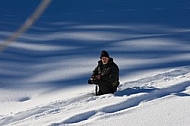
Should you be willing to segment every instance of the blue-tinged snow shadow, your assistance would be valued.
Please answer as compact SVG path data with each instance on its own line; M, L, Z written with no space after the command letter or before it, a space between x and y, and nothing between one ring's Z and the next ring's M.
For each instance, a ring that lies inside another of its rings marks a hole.
M96 111L87 111L89 112L82 113L74 116L60 123L54 123L49 126L57 126L67 124L73 124L81 122L89 119L90 117L95 115L96 113Z
M128 1L124 0L116 1L105 1L99 0L91 2L87 0L79 2L75 0L55 0L40 19L31 29L21 36L19 38L16 43L21 44L16 46L12 45L0 55L0 87L23 87L22 84L26 87L35 84L44 87L51 86L56 88L86 84L87 80L91 74L91 72L85 72L81 74L79 68L84 67L88 60L93 64L85 69L84 71L92 71L99 60L99 54L102 49L106 49L114 59L120 68L120 75L123 76L134 75L138 72L148 70L167 68L171 67L188 66L190 63L190 58L184 58L180 59L179 55L183 56L189 54L189 22L189 12L190 10L187 3L190 1L181 2L161 1L156 3L149 0L145 2L141 0L135 1ZM27 9L31 2L26 1L21 4L17 3L16 5L8 4L11 0L1 1L0 4L2 11L0 11L1 18L0 27L0 42L9 37L30 13L35 7L39 1L35 1L29 9ZM57 69L61 69L69 72L70 64L63 64L68 61L74 61L73 64L76 70L75 75L65 78L63 73L62 79L59 75L61 72L56 73ZM133 63L127 63L131 60L147 60L147 63L135 65L136 61ZM83 60L83 66L77 66L78 62L75 59ZM155 43L158 39L159 39L167 44L159 46L159 41ZM4 2L13 8L7 12L7 6L4 6ZM168 58L169 60L171 56L175 60L163 62ZM51 76L51 72L55 78L49 79ZM124 61L127 65L122 66ZM150 40L148 44L143 41L147 41ZM157 60L154 62L148 62L152 60ZM98 59L96 60L91 60L89 59ZM20 5L26 5L21 7ZM147 46L153 44L153 46ZM122 59L128 59L123 61Z
M158 89L159 88L149 87L135 87L131 88L128 88L124 90L115 92L114 95L117 96L125 96L123 95L129 96L134 94L143 93L149 93L153 91Z
M190 61L188 58L182 59L174 58L173 61L162 62L162 60L153 63L149 63L148 60L165 59L176 56L190 53L187 47L189 43L186 41L190 39L187 37L180 37L190 32L179 32L181 33L170 31L174 28L167 28L167 33L163 25L158 32L157 30L157 26L152 27L149 32L149 26L144 25L144 28L138 29L139 24L134 25L125 25L127 24L119 25L112 24L106 25L103 24L99 25L88 25L82 24L78 25L58 25L58 26L54 24L54 28L59 27L58 35L57 33L47 31L47 35L42 34L45 37L40 38L41 35L33 33L29 33L18 39L21 44L27 44L40 47L46 45L47 49L42 50L34 47L32 48L9 47L6 51L1 54L1 61L5 67L1 67L7 72L2 72L0 79L3 80L2 82L3 87L6 87L6 82L9 82L10 85L16 87L18 83L21 84L22 80L27 80L27 78L30 80L37 75L42 76L48 71L54 71L58 69L69 72L72 65L75 67L76 75L74 75L69 78L61 78L53 79L49 81L46 81L50 75L43 78L37 84L42 84L42 87L46 85L56 87L58 88L63 87L79 85L86 84L87 80L90 76L91 72L85 72L85 74L77 74L79 72L78 69L84 66L89 59L97 59L95 60L90 60L92 67L88 67L88 71L90 70L92 71L96 65L99 58L100 52L102 49L106 49L114 59L120 68L120 76L132 75L139 71L158 69L173 67L186 66L190 65ZM139 63L139 65L120 67L120 62L122 65L123 59L147 60L146 64ZM157 39L161 40L166 41L165 45L159 45L159 40L156 43ZM150 45L153 44L153 46L144 46L146 40ZM18 74L10 75L11 71ZM29 81L28 83L23 83L26 85L30 85ZM176 44L179 48L174 48ZM60 26L64 27L60 30ZM55 47L58 49L50 49ZM73 61L75 62L70 62L71 64L67 61ZM5 65L10 63L13 65ZM62 30L66 27L67 30ZM158 45L159 46L154 46L154 44ZM79 67L77 64L80 62ZM128 36L129 33L132 36ZM152 42L148 41L152 39ZM80 66L82 62L84 64ZM13 80L11 83L9 80ZM63 62L68 62L67 64ZM167 40L171 40L168 42ZM174 45L173 47L172 42Z
M184 93L177 93L174 95L182 97L189 96L190 96L190 94Z
M129 96L134 94L143 93L147 93L145 94L151 93L155 91L156 92L160 92L158 91L162 92L163 90L164 94L163 92L163 96L172 94L174 95L183 97L184 96L190 96L190 94L185 93L181 92L186 90L185 89L189 86L190 86L190 83L189 82L185 82L183 83L182 83L176 86L170 87L173 92L170 93L169 91L170 89L168 88L169 89L168 92L165 92L166 89L165 88L163 89L152 87L138 87L128 88L124 90L120 90L114 93L115 96ZM177 88L178 86L179 92L176 91L176 92L172 90L178 90L173 88Z

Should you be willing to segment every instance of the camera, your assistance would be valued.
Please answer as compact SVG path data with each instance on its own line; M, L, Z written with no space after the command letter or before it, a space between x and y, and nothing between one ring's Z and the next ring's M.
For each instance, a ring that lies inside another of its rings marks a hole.
M88 80L88 84L93 84L93 80Z

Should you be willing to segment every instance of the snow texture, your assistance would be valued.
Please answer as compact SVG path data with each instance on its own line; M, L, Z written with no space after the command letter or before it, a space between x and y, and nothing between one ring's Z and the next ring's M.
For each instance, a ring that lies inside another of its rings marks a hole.
M190 27L190 20L189 16L190 8L190 1L186 0L182 1L175 0L163 1L139 0L129 1L123 0L113 1L99 0L93 1L61 0L57 0L52 2L46 11L35 24L27 32L22 35L4 51L0 53L0 125L5 126L104 126L174 126L189 126L190 122L190 50L189 39ZM100 51L106 49L119 67L120 71L120 85L117 92L100 96L94 96L94 86L86 84L99 59ZM39 0L30 0L24 1L2 0L0 3L0 44L4 42L27 18L34 10L40 2Z

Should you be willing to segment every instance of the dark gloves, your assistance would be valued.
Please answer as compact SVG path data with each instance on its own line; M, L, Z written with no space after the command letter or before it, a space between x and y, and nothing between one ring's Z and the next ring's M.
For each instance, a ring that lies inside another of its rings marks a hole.
M94 80L100 80L101 79L101 75L96 75L95 77L94 75Z
M91 76L90 80L88 80L88 84L98 84L100 79L101 79L101 75L94 75L96 76Z

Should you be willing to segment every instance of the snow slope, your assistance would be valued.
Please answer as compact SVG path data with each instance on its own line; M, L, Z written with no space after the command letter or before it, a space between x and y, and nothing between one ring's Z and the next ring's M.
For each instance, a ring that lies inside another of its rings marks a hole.
M136 80L124 83L120 86L118 91L114 95L110 94L105 95L101 96L94 96L90 87L79 88L70 90L56 91L58 92L44 94L40 97L26 101L14 101L6 103L1 103L5 105L0 109L6 108L8 104L12 104L10 111L13 112L8 115L1 115L1 119L0 121L1 125L70 125L137 125L182 125L187 126L190 122L189 118L190 110L188 109L190 100L189 98L190 94L190 78L189 67L181 67L170 70L162 72L157 73L157 74ZM61 97L68 93L71 97ZM20 105L29 108L21 108L18 110ZM47 100L50 103L43 103ZM128 86L130 85L136 86L137 87ZM35 105L37 101L39 105ZM13 111L20 111L15 113ZM59 101L57 98L59 95ZM54 100L51 99L52 96Z
M129 125L134 126L161 126L188 126L190 122L190 112L189 108L190 100L190 58L189 34L190 30L189 23L189 1L170 1L166 2L160 1L154 3L150 1L143 2L139 0L135 1L106 1L98 0L94 2L71 0L57 0L52 2L49 8L35 25L27 32L21 36L4 51L0 53L0 125L30 126L39 125L48 125L52 126L67 125L80 125L93 126L98 125L102 126L106 125L115 126ZM121 84L115 94L108 94L100 96L94 96L94 85L87 85L87 81L98 61L100 53L102 49L106 49L120 68L120 80ZM12 4L13 0L1 1L0 2L0 44L13 33L36 7L40 1L36 0L20 1Z

